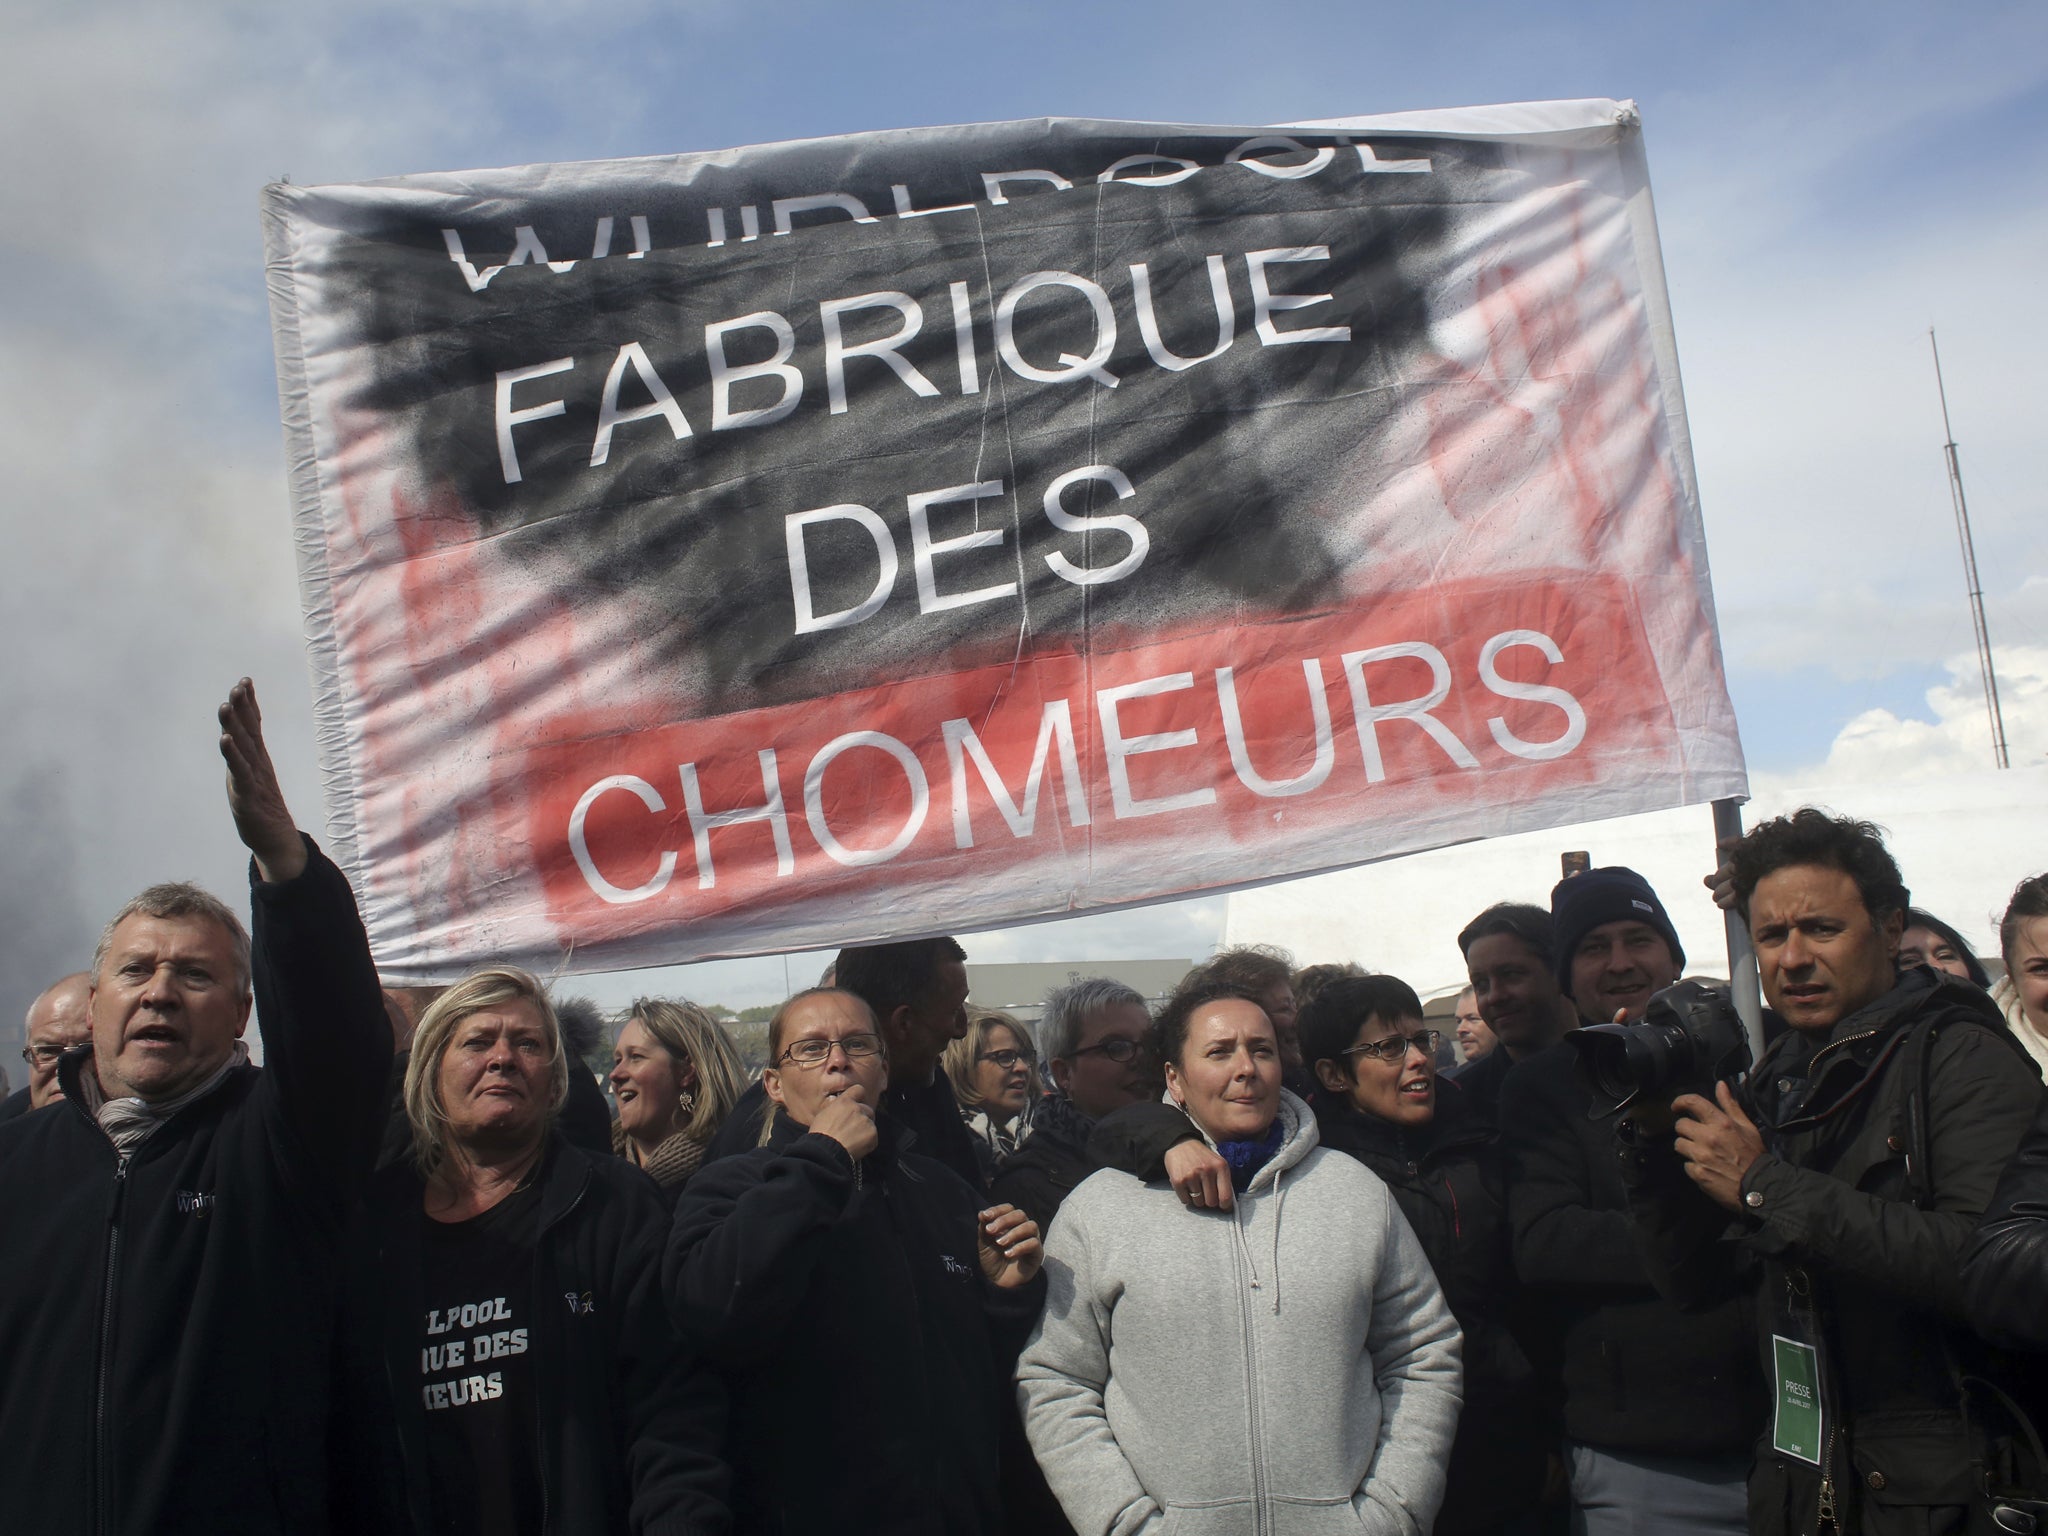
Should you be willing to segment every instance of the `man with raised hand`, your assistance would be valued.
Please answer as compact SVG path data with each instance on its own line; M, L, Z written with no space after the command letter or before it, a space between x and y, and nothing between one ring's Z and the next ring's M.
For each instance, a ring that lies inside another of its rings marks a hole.
M0 1472L10 1530L121 1536L173 1531L317 1533L330 1529L328 1449L334 1328L345 1222L371 1168L392 1044L367 943L346 879L294 825L264 743L254 689L245 678L219 712L230 812L251 859L254 944L230 907L191 884L154 885L125 905L103 932L90 974L91 1050L66 1054L58 1071L65 1102L0 1128ZM259 1007L265 1062L256 1068L243 1041L253 1002Z

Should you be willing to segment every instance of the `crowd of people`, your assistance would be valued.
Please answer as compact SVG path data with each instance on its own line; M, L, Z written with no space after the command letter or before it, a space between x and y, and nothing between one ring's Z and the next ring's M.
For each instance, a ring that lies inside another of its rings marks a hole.
M945 937L841 950L825 980L779 1005L753 1082L722 1025L696 1003L644 997L608 1024L517 968L490 964L441 990L382 986L347 881L285 808L246 680L219 711L231 819L250 856L250 926L203 889L154 885L115 913L86 969L57 980L28 1008L27 1085L0 1109L0 1506L19 1532L414 1532L429 1536L838 1532L1130 1536L2032 1532L2048 1514L2048 1360L2048 875L2022 880L2004 914L1997 982L1956 930L1916 907L1877 828L1807 808L1756 826L1705 883L1750 929L1768 1011L1750 1070L1606 1101L1580 1062L1585 1025L1635 1026L1667 1056L1691 1047L1660 1020L1687 960L1660 893L1626 867L1565 878L1546 904L1492 904L1455 937L1471 984L1444 1030L1399 977L1252 948L1223 950L1158 1000L1104 976L1055 989L1035 1021L970 1004L964 949ZM585 1060L610 1037L609 1103Z

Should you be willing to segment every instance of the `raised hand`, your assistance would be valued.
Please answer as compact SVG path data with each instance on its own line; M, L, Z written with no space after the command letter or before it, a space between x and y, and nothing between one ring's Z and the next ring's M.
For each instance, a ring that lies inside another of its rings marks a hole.
M996 1287L1006 1289L1016 1288L1026 1284L1038 1273L1043 1261L1043 1250L1037 1225L1023 1212L1011 1205L1005 1204L980 1211L978 1218L978 1255L984 1275Z
M296 824L287 808L272 761L263 740L260 713L251 679L244 678L235 685L218 713L221 728L220 749L227 766L227 797L239 837L254 856L259 877L266 882L290 881L304 869L308 857Z
M1737 910L1738 904L1734 881L1735 874L1732 858L1733 851L1742 839L1728 837L1716 845L1723 862L1712 873L1704 877L1702 882L1709 891L1715 904L1725 911Z

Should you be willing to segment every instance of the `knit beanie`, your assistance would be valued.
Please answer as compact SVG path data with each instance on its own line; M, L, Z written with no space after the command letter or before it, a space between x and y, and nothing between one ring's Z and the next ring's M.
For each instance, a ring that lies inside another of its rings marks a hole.
M1558 882L1551 895L1557 978L1562 993L1572 998L1572 960L1585 937L1597 927L1617 921L1638 921L1656 930L1669 944L1676 966L1682 971L1686 960L1677 933L1656 893L1639 873L1620 865L1592 869Z

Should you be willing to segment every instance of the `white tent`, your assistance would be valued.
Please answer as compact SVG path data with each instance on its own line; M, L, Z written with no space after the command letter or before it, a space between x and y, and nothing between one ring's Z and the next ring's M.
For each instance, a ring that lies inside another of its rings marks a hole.
M1688 973L1727 976L1724 926L1701 881L1715 863L1711 810L1701 805L1471 843L1343 871L1237 892L1229 897L1223 935L1227 944L1264 943L1282 945L1301 963L1348 960L1400 975L1426 998L1457 990L1466 979L1455 935L1472 916L1496 900L1518 900L1547 906L1564 851L1587 850L1595 866L1625 864L1646 876L1667 906L1686 952ZM1883 826L1916 903L1957 927L1982 956L1996 955L1996 919L2017 880L2048 868L2048 767L1966 773L1893 785L1852 782L1757 786L1757 798L1744 808L1744 826L1809 803Z

